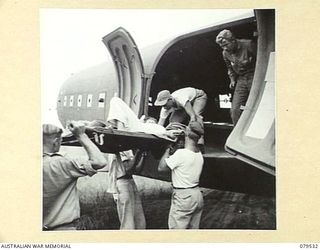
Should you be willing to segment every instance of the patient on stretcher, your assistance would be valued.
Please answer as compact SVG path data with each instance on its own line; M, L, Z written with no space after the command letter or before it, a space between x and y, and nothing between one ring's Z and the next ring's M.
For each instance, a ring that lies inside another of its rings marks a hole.
M110 101L110 105L108 117L106 126L109 127L115 128L122 131L133 132L143 132L148 134L152 134L161 138L167 139L173 141L175 140L177 136L183 134L183 125L169 124L167 129L157 123L156 119L151 117L146 117L144 116L139 119L137 116L123 100L117 97L113 97ZM95 124L91 122L90 126L94 126Z

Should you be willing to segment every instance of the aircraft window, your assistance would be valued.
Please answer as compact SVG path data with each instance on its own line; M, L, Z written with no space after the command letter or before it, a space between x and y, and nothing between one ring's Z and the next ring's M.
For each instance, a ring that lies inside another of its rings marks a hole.
M88 94L87 99L87 107L92 107L92 94Z
M64 96L64 101L63 106L67 106L67 96Z
M71 108L73 106L74 96L70 96L70 100L69 105Z
M231 108L231 94L222 94L224 95L219 95L219 104L220 108Z
M78 95L78 99L77 104L78 107L81 107L82 101L82 95Z
M105 93L100 93L99 96L98 102L98 106L99 108L103 108L105 103Z

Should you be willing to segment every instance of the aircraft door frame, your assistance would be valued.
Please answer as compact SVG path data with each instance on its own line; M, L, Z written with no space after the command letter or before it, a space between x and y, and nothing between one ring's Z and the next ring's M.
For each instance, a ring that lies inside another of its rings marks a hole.
M269 10L255 10L258 32L258 46L256 68L252 86L248 100L241 116L237 124L228 138L224 148L237 158L250 164L270 174L275 175L275 102L274 98L275 72L275 11L271 9Z
M112 58L117 72L118 80L118 97L125 101L135 113L139 116L141 115L144 109L144 105L143 105L146 92L145 93L145 89L146 84L144 75L144 69L142 59L136 44L130 34L124 28L120 27L107 35L103 37L102 41L108 49Z

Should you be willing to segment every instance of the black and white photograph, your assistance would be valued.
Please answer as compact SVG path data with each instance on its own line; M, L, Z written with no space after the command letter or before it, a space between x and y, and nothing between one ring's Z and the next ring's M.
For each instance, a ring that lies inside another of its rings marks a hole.
M41 208L39 218L42 222L40 231L96 230L277 230L276 163L275 65L276 59L276 9L68 9L40 8L39 13L41 93L41 137L42 141Z

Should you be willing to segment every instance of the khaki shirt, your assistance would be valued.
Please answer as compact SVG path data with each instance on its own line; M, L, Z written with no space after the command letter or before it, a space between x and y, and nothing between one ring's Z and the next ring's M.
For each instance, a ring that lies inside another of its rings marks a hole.
M48 228L71 222L80 217L80 209L79 198L76 186L78 178L89 175L90 176L94 175L97 171L93 169L89 161L90 160L80 160L70 159L57 153L49 154L44 152L43 157L43 226L48 227Z
M237 42L237 48L235 52L231 53L227 51L223 51L223 57L226 64L228 70L228 74L231 80L233 80L236 82L238 76L240 76L244 75L248 73L253 73L255 69L256 57L256 45L250 40L242 39L238 39Z

